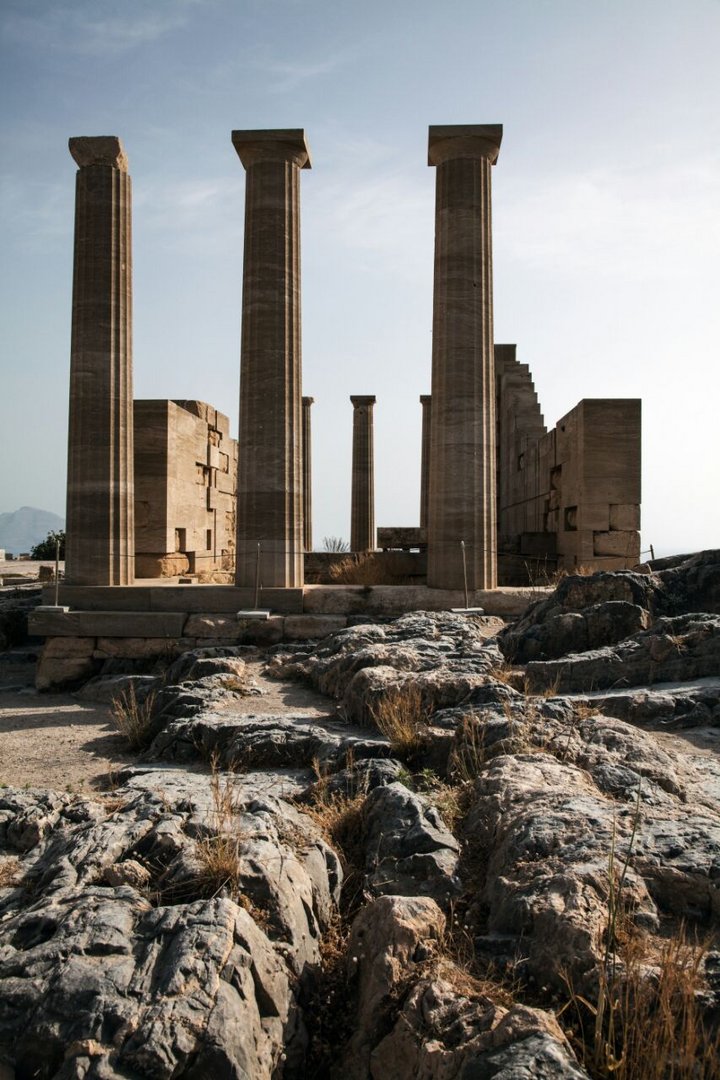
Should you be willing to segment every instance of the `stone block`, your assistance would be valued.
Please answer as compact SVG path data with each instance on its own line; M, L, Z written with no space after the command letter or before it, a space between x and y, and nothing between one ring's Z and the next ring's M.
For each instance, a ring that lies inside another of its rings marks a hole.
M309 615L290 615L285 618L284 633L285 639L289 641L298 641L323 638L347 626L347 618L343 615Z
M612 528L610 520L610 508L608 502L600 503L586 503L581 501L578 508L578 525L581 529L597 531L607 531Z
M594 554L598 556L607 556L622 557L635 561L639 558L640 548L640 541L639 534L635 531L611 531L607 532L594 532Z
M92 677L96 670L95 662L89 657L76 656L66 657L50 657L46 659L43 655L38 662L35 681L36 689L44 691L60 688L71 685Z
M640 530L640 506L637 504L611 504L609 507L609 530L625 531Z
M104 637L154 637L177 638L183 635L186 612L108 611L71 611L69 612L36 612L29 615L29 630L32 635L45 636L79 637L83 636Z
M242 644L265 646L276 644L283 640L285 618L281 616L272 616L268 619L260 620L240 620L237 624L240 629L240 635L239 639Z
M95 648L95 637L51 637L46 640L42 655L44 659L75 658L86 658L91 656Z
M136 577L140 579L147 578L173 577L187 573L190 565L187 555L182 553L156 554L147 554L137 553L135 563Z
M141 659L167 655L173 649L174 643L170 643L167 638L120 638L102 637L98 639L94 654L95 658L116 658Z
M241 631L241 626L236 617L222 614L191 614L188 619L184 628L185 635L199 638L216 638L235 642L240 639Z

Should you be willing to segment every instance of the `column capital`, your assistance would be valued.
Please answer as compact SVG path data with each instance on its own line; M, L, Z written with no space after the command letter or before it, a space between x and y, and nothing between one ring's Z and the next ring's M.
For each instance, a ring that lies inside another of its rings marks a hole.
M432 399L430 394L423 394L425 395L420 395L419 400L423 406L431 403L431 399Z
M355 408L363 406L370 406L375 404L377 399L375 395L351 395L350 400Z
M123 172L128 172L128 161L121 140L116 136L101 136L91 137L70 137L68 144L70 153L80 168L91 166L108 166Z
M448 160L459 159L487 158L493 165L497 160L503 133L503 126L498 124L486 125L442 125L429 127L428 156L428 165L437 166Z
M303 396L301 400L302 400L302 405L308 407L313 405L315 401L314 397L310 396Z
M311 155L304 129L262 129L260 130L233 130L231 136L233 145L245 169L259 161L291 162L304 169L311 169Z

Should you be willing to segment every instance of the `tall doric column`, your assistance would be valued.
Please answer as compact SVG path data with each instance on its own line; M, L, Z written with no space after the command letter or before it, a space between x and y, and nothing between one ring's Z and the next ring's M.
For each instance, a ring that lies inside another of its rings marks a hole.
M249 586L255 582L257 543L261 544L261 582L266 587L300 587L303 583L303 519L301 419L301 357L299 171L311 165L308 146L302 129L234 131L231 139L246 171L245 229L239 431L236 585Z
M125 153L117 136L70 138L69 150L77 165L69 421L66 534L66 582L75 585L127 585L134 581L134 485L133 456L132 319L131 186Z
M302 451L303 473L303 512L304 534L304 551L312 551L312 452L311 429L311 407L314 402L314 397L302 396Z
M374 550L376 546L375 513L374 504L374 436L373 407L376 401L376 396L350 396L353 407L352 478L351 497L351 552L361 552Z
M421 461L420 496L420 527L427 529L429 485L430 451L431 409L432 395L421 395L419 399L422 407Z
M429 164L437 167L433 328L431 456L428 519L428 586L460 590L463 585L461 539L466 545L468 587L472 590L496 587L496 452L492 294L491 167L497 159L502 135L502 125L429 127Z

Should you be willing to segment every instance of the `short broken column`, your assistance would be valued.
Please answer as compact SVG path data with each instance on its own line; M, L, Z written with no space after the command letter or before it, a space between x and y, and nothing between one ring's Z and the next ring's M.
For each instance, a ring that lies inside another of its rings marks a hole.
M236 585L245 588L255 583L257 551L260 544L260 581L264 587L298 587L303 585L303 490L301 432L300 212L299 208L300 170L311 166L308 146L302 129L233 131L232 142L246 171L246 179L238 470Z
M133 455L132 317L131 186L122 142L115 136L70 138L69 150L77 165L69 418L65 581L73 585L108 586L132 584L134 577L134 486Z
M434 271L431 453L428 516L428 586L459 590L464 585L462 540L467 558L467 583L470 590L493 589L497 582L496 525L496 461L491 218L491 168L497 159L502 135L502 125L432 126L429 130L429 164L436 167L435 264Z
M419 399L422 407L421 456L420 497L420 529L427 529L429 481L430 458L431 403L432 399L431 395L421 395Z
M359 396L350 396L353 407L352 479L351 496L351 551L357 552L373 551L376 546L374 495L374 427L373 408L376 401L376 396Z
M312 551L312 451L311 428L311 407L314 403L314 398L309 396L302 396L302 451L303 473L303 508L304 547L305 551Z

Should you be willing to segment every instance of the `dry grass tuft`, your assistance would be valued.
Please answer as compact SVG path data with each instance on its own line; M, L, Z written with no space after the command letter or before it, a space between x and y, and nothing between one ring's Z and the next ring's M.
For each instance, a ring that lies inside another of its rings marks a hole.
M413 682L406 682L397 687L390 689L376 702L370 708L371 719L378 731L389 739L394 754L404 761L411 761L421 755L427 746L429 710L424 703L420 689Z
M214 759L210 781L213 807L210 824L213 832L196 843L196 854L200 867L197 884L200 894L204 896L214 896L222 892L227 892L236 899L241 894L242 861L240 851L243 836L236 819L242 808L237 796L233 776L222 777Z
M115 726L125 739L132 750L142 750L148 747L153 737L153 715L155 700L155 693L150 693L142 701L138 701L134 684L130 684L129 688L112 700L112 713Z
M318 778L313 791L313 804L298 807L318 825L327 842L339 853L344 875L341 899L341 908L346 919L359 908L362 898L365 865L364 826L364 805L367 793L364 788L351 794L329 792L327 778L315 760L313 767Z
M678 933L662 943L653 956L649 949L649 939L632 936L630 945L620 946L620 964L603 965L598 1002L592 1002L570 991L570 1003L576 1016L576 1027L569 1033L592 1077L622 1080L711 1080L716 1077L720 1052L720 1034L703 1015L701 996L704 989L703 961L711 943L691 940L682 926Z
M0 862L0 888L11 888L20 884L22 877L20 860L15 856L3 858Z

